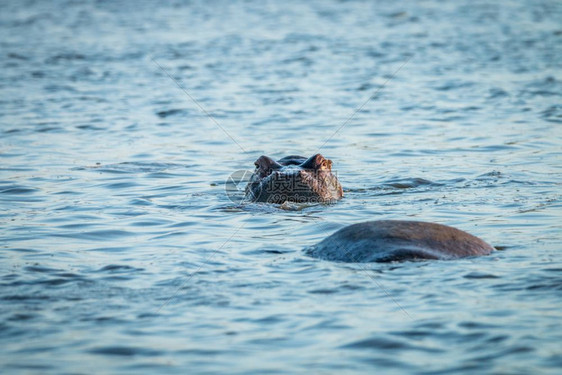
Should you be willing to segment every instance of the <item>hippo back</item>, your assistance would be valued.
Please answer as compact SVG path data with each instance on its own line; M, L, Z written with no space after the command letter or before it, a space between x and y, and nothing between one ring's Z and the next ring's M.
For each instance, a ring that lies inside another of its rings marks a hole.
M477 237L453 227L432 223L412 221L371 221L356 224L345 227L313 246L305 249L306 254L312 257L328 260L344 262L384 262L423 259L451 259L490 254L495 248Z

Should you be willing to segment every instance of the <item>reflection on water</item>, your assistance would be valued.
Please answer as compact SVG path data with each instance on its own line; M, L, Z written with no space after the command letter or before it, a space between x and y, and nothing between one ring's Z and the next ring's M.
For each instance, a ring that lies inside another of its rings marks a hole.
M555 372L562 364L559 350L561 273L560 251L562 80L562 8L557 1L511 1L501 4L429 1L423 2L248 2L242 3L95 1L85 3L59 0L50 2L5 2L0 7L0 220L2 369L10 373L128 372L213 373L369 372L375 369L400 373L491 372L514 373ZM310 259L301 250L348 224L373 219L413 219L439 222L471 232L501 249L491 256L447 262L417 262L382 265L340 264ZM224 192L231 173L251 169L258 156L311 155L318 151L333 160L346 197L335 205L269 205L241 203Z

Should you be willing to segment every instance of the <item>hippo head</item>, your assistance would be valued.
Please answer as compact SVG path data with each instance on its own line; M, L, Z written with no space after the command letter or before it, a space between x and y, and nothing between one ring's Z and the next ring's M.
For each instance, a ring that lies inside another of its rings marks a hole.
M255 163L256 168L245 190L247 199L257 202L282 203L286 201L299 202L334 202L343 196L342 188L336 176L331 171L332 162L321 155L317 154L307 159L301 156L288 156L276 161L267 156L260 156Z

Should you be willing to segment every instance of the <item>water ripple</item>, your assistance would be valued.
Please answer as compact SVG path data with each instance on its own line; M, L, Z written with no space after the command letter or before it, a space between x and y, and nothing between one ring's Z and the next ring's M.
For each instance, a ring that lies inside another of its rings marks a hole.
M0 248L0 342L5 372L76 373L192 373L397 373L401 374L558 373L560 366L561 239L561 104L562 8L553 1L509 0L501 5L463 0L452 2L289 1L285 2L157 2L52 0L2 3L0 54ZM374 219L424 220L455 226L484 238L498 249L492 256L444 262L374 265L367 268L310 259L302 250L346 225ZM344 199L333 205L265 205L229 200L224 185L234 171L251 170L258 156L312 155L318 152L331 159L344 188ZM181 84L198 105L185 95L168 75Z

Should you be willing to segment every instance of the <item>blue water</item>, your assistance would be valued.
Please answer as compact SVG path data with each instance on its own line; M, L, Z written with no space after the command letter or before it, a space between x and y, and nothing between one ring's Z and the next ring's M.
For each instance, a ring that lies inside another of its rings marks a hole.
M408 1L212 2L198 1L14 1L0 3L0 373L173 373L394 373L398 374L483 373L523 374L559 372L562 365L562 245L562 4L558 1ZM424 220L454 226L479 236L499 249L492 256L454 261L432 261L389 264L343 264L307 258L301 250L346 225L372 219ZM251 168L259 156L311 155L318 152L330 158L344 188L345 199L333 205L271 205L240 203L243 194L228 176Z

